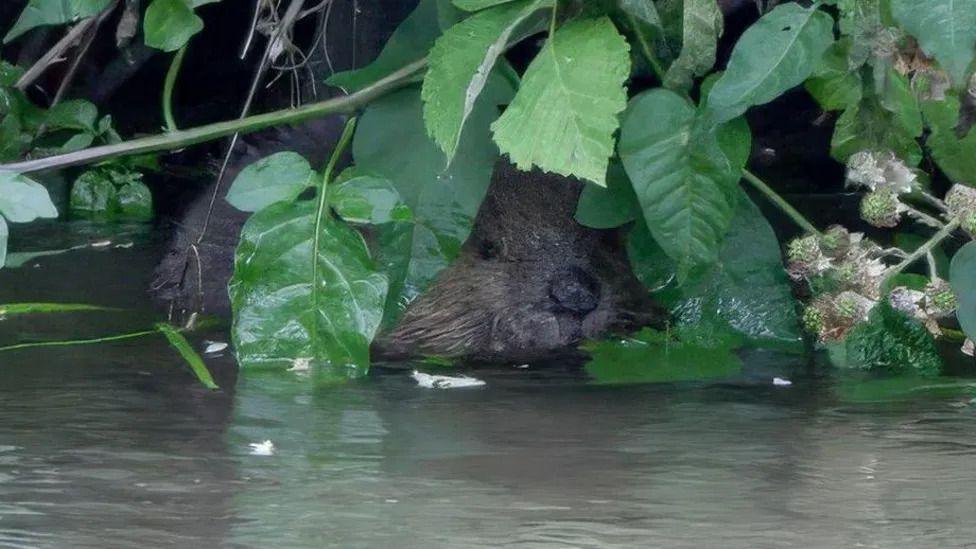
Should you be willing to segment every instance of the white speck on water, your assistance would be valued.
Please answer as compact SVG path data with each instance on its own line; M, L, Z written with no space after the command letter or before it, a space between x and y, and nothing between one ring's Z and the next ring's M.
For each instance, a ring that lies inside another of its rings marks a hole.
M412 374L413 379L417 381L418 385L423 388L444 389L475 387L487 385L484 381L468 376L455 376L433 375L414 370Z
M125 243L116 244L113 248L120 249L128 249L133 247L135 243L131 242L127 242Z
M291 372L302 373L306 373L310 371L311 367L312 359L308 357L300 357L292 360L292 366L287 370Z
M782 378L778 377L774 377L772 381L774 386L783 387L788 387L792 385L792 381Z
M222 352L228 348L228 343L224 342L214 341L204 341L206 346L204 350L205 354L213 354Z
M112 245L112 241L108 239L104 239L106 240L102 240L91 242L90 245L93 248L104 248Z
M391 499L385 499L385 502L388 503L398 503L399 501L400 500L389 498Z
M249 446L251 450L249 455L260 456L270 456L275 454L275 447L271 440L266 440L259 443L250 443Z
M527 369L529 368L529 364L520 364L512 366L517 369Z

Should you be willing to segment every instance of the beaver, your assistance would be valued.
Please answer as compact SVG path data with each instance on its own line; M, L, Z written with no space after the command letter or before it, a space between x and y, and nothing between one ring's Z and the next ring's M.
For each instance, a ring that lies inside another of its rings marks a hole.
M455 262L438 276L430 288L407 307L398 323L379 335L373 346L374 357L392 360L424 354L489 361L524 361L545 358L605 332L661 323L666 316L654 306L628 263L620 229L600 230L583 227L573 218L583 182L539 171L521 172L503 158L498 161L485 198L477 214L472 231ZM280 129L239 140L219 192L215 195L213 186L196 199L177 222L165 255L156 270L150 293L178 317L196 312L227 316L231 311L226 287L232 273L235 248L247 214L237 210L223 199L228 184L247 165L276 151L291 150L305 156L313 166L321 166L342 128L343 117L331 117L293 127Z

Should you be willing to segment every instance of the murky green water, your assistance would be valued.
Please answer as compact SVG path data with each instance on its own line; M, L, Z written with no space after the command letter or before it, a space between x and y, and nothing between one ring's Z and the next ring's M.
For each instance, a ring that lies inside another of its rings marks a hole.
M831 383L796 358L757 353L746 356L747 372L730 383L612 387L592 386L575 367L501 368L472 372L488 383L483 389L444 391L419 389L403 369L376 370L371 378L342 387L311 389L303 381L246 377L233 389L234 367L229 357L207 359L227 390L214 394L201 389L160 337L108 345L49 349L0 354L0 547L501 547L680 547L697 548L976 547L976 412L952 397L923 397L901 402L851 404L838 401ZM36 261L41 267L0 272L0 302L35 300L86 301L133 308L136 312L0 320L0 345L14 340L88 336L142 328L155 318L142 298L152 254L139 245L107 251L83 250ZM277 450L273 456L252 456L249 443L272 440ZM790 376L793 387L772 387L772 375Z

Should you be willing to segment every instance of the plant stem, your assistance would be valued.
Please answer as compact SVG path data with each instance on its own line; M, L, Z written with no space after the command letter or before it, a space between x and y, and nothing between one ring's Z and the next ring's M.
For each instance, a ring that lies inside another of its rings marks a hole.
M40 159L0 165L0 171L12 171L18 173L28 173L57 169L127 156L177 149L238 133L248 133L275 126L292 124L327 115L354 112L372 101L409 83L416 74L426 66L427 61L425 57L402 68L353 94L306 105L298 108L286 109L229 121L220 122L189 129L79 151Z
M172 98L176 80L180 70L188 45L184 45L176 54L169 68L165 78L162 103L163 114L166 125L167 132L176 132L178 129L173 113L172 102Z
M665 72L656 57L651 47L646 38L640 29L639 24L634 16L627 12L626 17L636 36L644 56L658 80L663 84Z
M902 203L905 208L906 213L910 216L916 218L919 222L937 229L941 228L945 225L941 221L909 205Z
M348 146L354 134L357 121L356 117L351 117L346 123L342 133L330 157L323 174L322 185L320 191L323 197L325 197L328 184L334 179L333 173L338 162L342 154ZM323 198L323 205L327 205L327 198Z
M885 279L899 273L919 259L925 256L940 243L948 237L959 227L960 223L958 219L952 219L947 223L927 241L920 246L906 257L903 261L892 267L888 268L884 274Z
M744 178L756 189L766 196L766 198L776 206L795 223L806 232L816 235L821 235L820 231L798 211L787 202L777 193L758 177L747 169L743 169L742 172Z
M150 335L157 334L159 331L154 329L99 338L72 340L48 341L28 343L24 343L0 347L0 352L32 348L63 346L68 346L94 344L117 341L142 337Z

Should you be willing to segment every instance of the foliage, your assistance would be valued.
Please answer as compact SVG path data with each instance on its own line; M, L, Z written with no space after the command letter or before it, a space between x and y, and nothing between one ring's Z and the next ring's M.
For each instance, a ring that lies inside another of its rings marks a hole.
M151 220L153 216L153 205L151 191L142 181L142 174L117 167L107 167L88 170L76 180L72 188L70 198L70 211L72 216L110 221L131 221L142 222Z
M949 275L953 290L959 302L958 315L959 321L964 331L970 339L976 340L976 243L970 242L959 251L953 258Z
M867 321L854 327L846 337L844 350L845 356L840 365L850 368L891 375L901 375L908 374L925 377L937 377L941 372L942 362L931 335L920 322L893 308L886 299L873 308Z

